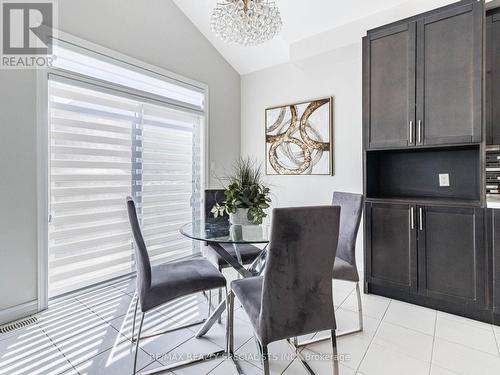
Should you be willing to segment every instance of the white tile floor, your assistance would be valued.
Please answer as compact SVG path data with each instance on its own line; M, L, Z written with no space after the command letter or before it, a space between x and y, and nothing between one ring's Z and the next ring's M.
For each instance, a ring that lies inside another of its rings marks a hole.
M340 369L342 375L500 375L500 328L463 318L373 295L363 295L365 331L338 339L338 352L344 356ZM130 374L132 370L131 324L134 302L134 281L127 281L54 303L49 309L39 315L37 324L8 334L0 335L0 374L10 375L21 374ZM138 367L150 370L192 354L198 354L219 350L224 347L225 329L224 324L215 326L203 339L192 338L198 327L180 330L142 342ZM169 328L205 317L208 305L202 295L196 295L170 304L153 313L145 321L145 331ZM245 359L240 363L246 375L261 374L261 366L258 360L251 327L242 309L236 309L235 336L236 352ZM355 328L357 318L354 285L342 282L334 282L334 298L339 331ZM270 352L278 356L271 363L272 374L298 375L306 373L298 361L292 359L290 349L283 341L270 345ZM331 363L320 356L331 353L331 346L327 341L309 346L303 352L318 375L332 373ZM175 371L175 375L234 374L231 362L220 359Z

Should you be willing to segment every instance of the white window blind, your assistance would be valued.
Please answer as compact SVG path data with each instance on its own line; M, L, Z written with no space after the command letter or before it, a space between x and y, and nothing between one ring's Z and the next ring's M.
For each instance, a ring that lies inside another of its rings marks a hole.
M146 74L131 68L129 65L118 60L88 50L76 48L60 41L54 45L54 53L57 57L52 65L60 71L68 71L86 77L114 84L118 88L125 88L129 92L134 92L140 95L145 92L147 97L154 97L180 107L202 112L205 107L205 94L203 90L191 84L163 76L161 78L156 74L150 71Z
M111 90L77 80L51 74L49 81L50 168L49 281L49 297L55 296L133 272L135 268L133 260L133 242L126 210L125 197L130 194L136 201L147 245L153 264L186 257L199 250L196 244L180 235L178 230L182 224L200 216L202 175L202 139L203 115L143 100Z

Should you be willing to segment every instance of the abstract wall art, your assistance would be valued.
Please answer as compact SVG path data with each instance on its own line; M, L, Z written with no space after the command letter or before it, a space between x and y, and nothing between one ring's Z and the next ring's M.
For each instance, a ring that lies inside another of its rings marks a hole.
M266 173L270 175L333 175L333 97L325 98L266 109L265 121L266 143Z

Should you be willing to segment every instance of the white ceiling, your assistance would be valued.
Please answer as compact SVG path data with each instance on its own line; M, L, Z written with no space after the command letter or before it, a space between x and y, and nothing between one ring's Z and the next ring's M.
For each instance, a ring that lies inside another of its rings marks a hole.
M409 0L356 0L352 1L338 0L275 0L282 14L283 24L282 32L274 39L262 45L254 47L244 47L225 43L216 38L210 28L210 20L212 11L218 0L173 0L176 4L236 70L241 74L245 74L272 66L288 62L290 58L290 48L292 44L320 33L324 33L328 31L400 5ZM416 3L421 0L412 0Z

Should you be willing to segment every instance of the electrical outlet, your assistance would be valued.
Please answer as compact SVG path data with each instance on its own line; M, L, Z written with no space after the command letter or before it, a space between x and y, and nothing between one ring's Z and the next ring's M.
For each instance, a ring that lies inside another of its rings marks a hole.
M439 174L439 183L440 187L449 187L450 185L449 174Z

